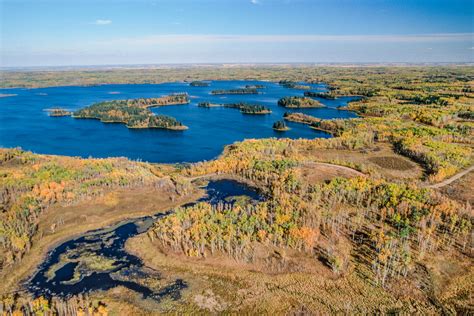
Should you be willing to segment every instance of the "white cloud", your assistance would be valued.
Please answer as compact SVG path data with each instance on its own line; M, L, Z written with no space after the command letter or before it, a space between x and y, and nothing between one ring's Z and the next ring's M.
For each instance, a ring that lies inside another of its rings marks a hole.
M251 0L250 2L255 5L260 4L259 0Z
M112 20L99 19L97 20L92 24L99 25L107 25L112 23Z

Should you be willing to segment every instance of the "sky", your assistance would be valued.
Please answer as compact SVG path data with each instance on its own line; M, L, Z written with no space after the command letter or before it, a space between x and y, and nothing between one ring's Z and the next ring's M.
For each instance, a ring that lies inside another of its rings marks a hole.
M0 0L0 67L85 65L208 63L366 63L401 62L420 63L443 62L474 62L474 0L179 0Z

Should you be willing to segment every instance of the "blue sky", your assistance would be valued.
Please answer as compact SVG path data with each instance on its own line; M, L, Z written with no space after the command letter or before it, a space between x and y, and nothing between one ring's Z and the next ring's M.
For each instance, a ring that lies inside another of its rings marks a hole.
M473 1L468 0L243 0L51 0L0 0L1 66L37 66L172 63L238 63L281 62L473 62L474 49L473 30Z

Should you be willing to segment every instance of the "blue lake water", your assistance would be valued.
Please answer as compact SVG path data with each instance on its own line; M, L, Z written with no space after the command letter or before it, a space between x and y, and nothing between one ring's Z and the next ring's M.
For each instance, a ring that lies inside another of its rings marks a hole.
M277 132L272 129L273 122L282 119L284 113L288 111L301 112L325 119L357 117L353 112L337 110L338 107L355 98L345 97L334 100L319 99L327 108L289 110L277 105L278 98L289 96L302 96L305 91L285 88L276 83L255 81L211 81L209 87L192 87L183 82L157 84L131 85L106 85L83 87L57 87L34 89L0 89L0 94L17 94L13 96L0 98L0 147L18 147L38 153L90 157L103 157L120 156L152 162L172 163L183 162L193 162L213 159L221 153L225 145L251 138L267 138L271 137L304 138L331 137L326 133L314 130L302 124L288 123L291 130L284 132ZM61 107L74 111L97 102L108 100L157 97L180 92L187 92L191 100L191 104L152 108L153 113L173 116L190 128L184 131L173 131L156 129L130 130L123 124L105 124L97 120L76 119L69 117L49 117L45 109L56 107ZM206 101L213 103L227 103L244 102L265 105L273 111L270 115L243 115L237 109L223 108L201 108L196 105ZM210 95L211 90L241 88L248 84L262 84L266 86L259 95ZM324 84L313 84L311 91L327 91Z

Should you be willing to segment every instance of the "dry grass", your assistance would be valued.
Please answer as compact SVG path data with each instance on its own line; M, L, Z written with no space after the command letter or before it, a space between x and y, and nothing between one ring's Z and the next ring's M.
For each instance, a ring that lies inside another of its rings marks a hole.
M80 235L88 231L112 225L124 220L157 213L194 200L202 196L203 192L199 191L174 201L169 198L170 193L146 187L134 189L121 189L106 193L104 196L86 201L73 206L64 207L58 205L48 208L39 224L39 232L33 242L32 248L25 256L19 265L5 268L0 274L1 283L0 288L0 293L8 293L16 289L20 282L29 276L35 271L35 267L43 260L49 250L55 246L67 240ZM52 226L56 226L53 231Z
M457 200L461 202L468 202L472 205L474 205L474 172L470 172L461 178L446 186L439 189L438 190L452 199Z
M360 175L360 173L349 169L344 169L333 166L321 164L312 164L297 168L297 170L300 174L300 177L307 183L313 184L323 182L331 179L335 177L341 177L348 178L355 177Z
M369 161L374 163L380 167L384 169L389 169L394 170L405 171L410 170L414 168L414 163L411 162L401 157L395 156L374 156L376 157L372 157L368 158Z
M386 143L378 143L376 148L369 151L343 150L332 149L304 151L300 153L312 160L326 162L341 162L353 164L361 167L361 169L370 170L373 176L380 176L392 180L419 180L423 175L423 170L419 165L404 157L395 153L391 145Z
M167 302L166 309L179 313L205 313L220 312L246 314L284 314L301 312L318 314L323 313L347 313L351 314L384 313L390 312L434 314L440 311L430 302L427 294L420 290L413 296L402 295L399 293L415 293L417 283L411 282L399 285L400 289L404 287L404 291L391 291L375 286L359 275L353 269L343 276L337 276L315 259L306 258L302 266L311 267L303 271L293 272L272 273L248 264L243 264L224 257L216 257L205 259L193 259L174 254L164 254L156 250L156 245L152 243L146 235L139 235L129 240L126 246L127 250L143 259L146 265L160 271L164 278L172 280L178 278L184 279L190 287L183 291L181 300ZM135 307L140 307L140 302L135 301ZM114 303L110 308L117 310ZM157 313L167 311L158 309Z

